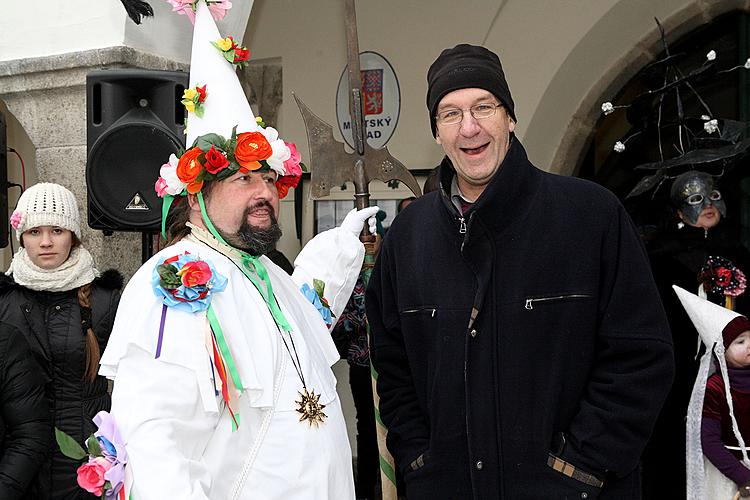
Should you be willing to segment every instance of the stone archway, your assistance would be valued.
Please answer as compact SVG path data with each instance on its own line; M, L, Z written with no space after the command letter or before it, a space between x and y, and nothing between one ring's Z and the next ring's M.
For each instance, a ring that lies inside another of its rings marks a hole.
M575 174L588 145L601 112L600 105L618 92L644 65L653 60L662 50L659 32L652 20L640 35L621 28L622 20L632 18L627 14L633 8L633 2L622 1L614 7L587 33L570 53L549 84L534 113L524 138L524 143L529 151L548 151L541 166L549 166L548 170L560 174L571 175ZM735 10L750 10L750 0L719 0L710 2L702 0L689 0L672 15L660 21L671 38L677 39L719 15ZM606 46L622 49L619 53L613 52L609 58L602 58L602 40L607 40ZM564 104L565 109L561 112L561 104L571 100L571 89L586 88L579 96L576 102ZM593 59L591 54L600 54Z

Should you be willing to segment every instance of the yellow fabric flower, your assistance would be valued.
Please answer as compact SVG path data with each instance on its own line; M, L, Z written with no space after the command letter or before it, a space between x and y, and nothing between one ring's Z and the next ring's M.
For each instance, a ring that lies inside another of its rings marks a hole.
M188 112L194 113L195 111L195 103L191 101L184 103L185 107L186 108Z
M196 89L190 88L189 89L185 89L183 95L183 99L192 100L196 97L197 93Z
M221 50L226 51L231 49L233 44L231 39L227 37L227 38L220 39L217 43L217 44Z

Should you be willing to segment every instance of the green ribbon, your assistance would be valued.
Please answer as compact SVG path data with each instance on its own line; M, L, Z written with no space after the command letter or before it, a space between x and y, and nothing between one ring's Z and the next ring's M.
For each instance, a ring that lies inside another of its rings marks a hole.
M239 374L220 325L212 306L210 304L207 310L207 316L211 327L213 331L220 351L225 362L226 367L229 372L236 387L240 392L244 390Z
M241 250L237 249L241 256L242 267L240 268L244 275L247 277L262 296L271 314L279 329L287 333L292 331L291 327L280 308L274 294L272 284L265 267L258 257L249 254ZM208 215L202 193L200 191L197 196L203 220L209 232L223 244L231 247L218 232L211 221Z
M168 213L171 206L174 200L174 196L167 194L164 195L162 206L161 233L164 239L167 240L166 233L166 222Z

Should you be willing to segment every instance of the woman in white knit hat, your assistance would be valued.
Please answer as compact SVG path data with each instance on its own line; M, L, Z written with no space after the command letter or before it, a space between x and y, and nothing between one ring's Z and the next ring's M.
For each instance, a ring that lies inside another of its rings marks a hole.
M109 410L110 400L106 379L97 375L100 353L106 347L118 301L122 278L116 271L107 271L100 277L90 254L81 244L80 217L75 197L68 189L53 183L39 183L27 189L21 196L10 221L20 242L20 247L6 273L0 280L0 320L12 324L25 334L35 356L44 369L48 381L46 391L52 411L54 425L81 443L96 429L91 419L99 410ZM63 456L54 445L50 460L43 466L38 478L39 498L74 500L93 498L77 485L76 470L81 463Z

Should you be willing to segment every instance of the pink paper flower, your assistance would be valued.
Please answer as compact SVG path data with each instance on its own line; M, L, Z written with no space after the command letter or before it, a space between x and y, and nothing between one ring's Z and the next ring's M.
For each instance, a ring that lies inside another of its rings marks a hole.
M102 496L105 480L105 473L111 468L112 464L106 459L102 457L91 458L89 462L82 465L77 469L77 481L80 487L97 496Z
M10 218L10 223L13 228L14 229L18 229L22 221L23 217L23 212L19 211L20 210L15 210L12 214Z
M191 23L195 24L195 11L198 0L166 0L178 14L185 15L190 19ZM224 18L227 10L228 10L233 6L229 0L207 0L207 4L213 18L218 21Z
M177 12L178 14L185 15L190 19L191 23L195 24L195 12L193 9L194 0L167 0L168 3L173 7L173 11Z
M208 6L213 18L218 21L224 18L228 10L232 7L232 3L228 0L221 0L217 1L209 1Z
M300 153L298 152L295 143L285 142L290 152L290 158L283 162L284 165L285 175L297 176L301 176L302 172L300 165L301 157Z
M168 186L167 182L164 178L160 177L156 180L155 186L155 190L157 194L157 196L163 198L167 192Z

